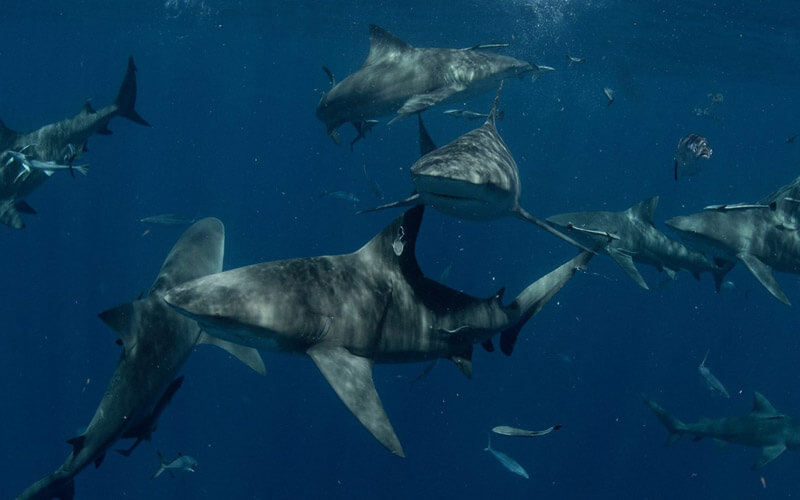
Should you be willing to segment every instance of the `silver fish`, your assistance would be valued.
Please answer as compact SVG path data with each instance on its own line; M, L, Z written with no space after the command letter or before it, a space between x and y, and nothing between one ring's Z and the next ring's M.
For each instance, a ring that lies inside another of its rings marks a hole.
M569 62L569 66L571 66L574 64L580 64L585 62L587 58L571 56L570 54L566 54L566 57Z
M608 87L604 87L603 91L608 100L607 106L609 106L613 103L615 99L614 94L614 90Z
M184 470L190 472L197 472L198 464L197 460L190 456L179 453L177 458L170 462L166 461L160 451L157 451L158 457L161 464L160 469L151 477L154 479L160 476L165 470L170 472L171 475L173 470Z
M462 109L448 109L442 113L452 116L456 118L465 118L469 120L484 119L488 118L490 116L486 113L482 113L470 110ZM502 120L504 117L504 111L498 111L497 118L498 120Z
M496 450L491 447L491 434L489 434L489 438L487 446L483 451L488 451L508 470L524 478L529 479L529 475L523 467L516 461L504 453Z
M197 219L189 218L170 213L165 214L161 214L145 217L138 220L140 223L163 225L189 225L194 223Z
M705 364L708 355L711 349L709 349L698 367L698 371L703 378L709 390L713 392L717 392L726 398L730 398L729 393L717 377L711 373L709 369Z
M356 203L360 202L360 199L354 194L350 192L341 190L328 191L324 190L320 192L319 197L328 197L335 198Z
M553 431L559 429L563 426L559 424L559 425L552 426L546 429L537 431L535 430L526 430L508 426L497 426L492 429L494 433L508 436L523 437L536 437L548 434Z

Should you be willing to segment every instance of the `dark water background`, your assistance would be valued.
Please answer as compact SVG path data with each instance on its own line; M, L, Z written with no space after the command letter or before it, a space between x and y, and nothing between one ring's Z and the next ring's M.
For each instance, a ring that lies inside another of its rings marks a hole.
M347 190L360 198L358 209L377 204L363 170L380 182L387 200L404 197L412 190L407 171L418 155L414 120L379 126L351 152L330 142L313 111L328 82L320 67L327 64L340 79L359 68L368 50L367 25L376 22L416 46L465 47L492 41L511 41L507 54L558 68L537 81L510 82L503 94L500 130L521 168L524 207L540 217L575 210L621 210L658 193L657 222L713 204L756 200L799 175L800 143L788 144L785 138L799 132L800 9L794 1L753 2L491 1L437 2L271 2L163 1L21 2L3 2L0 36L0 118L14 130L27 131L76 113L87 97L99 108L114 99L129 54L139 67L137 108L152 130L115 118L112 137L93 136L83 160L92 165L88 177L55 176L27 200L39 212L22 232L1 227L0 428L0 498L11 498L59 465L70 450L65 441L89 422L119 355L114 335L96 315L148 289L181 228L144 226L136 219L159 213L220 217L226 225L226 269L273 259L354 251L397 213L355 215L352 203L318 194L325 190ZM799 456L789 452L757 473L749 471L758 449L731 446L720 452L707 441L663 447L666 431L639 399L644 391L683 420L746 413L758 389L782 412L800 417L797 310L773 299L740 264L728 277L736 286L716 295L709 275L698 282L683 271L673 283L651 268L641 268L651 292L638 288L605 256L577 276L524 330L513 357L475 351L473 381L445 361L414 387L409 384L425 365L376 366L375 383L408 458L396 458L381 448L341 403L307 357L266 354L267 377L260 377L215 348L200 346L184 367L185 384L161 419L152 443L145 443L128 459L111 452L99 469L89 468L76 477L77 498L553 498L788 498L800 494ZM459 222L428 210L417 252L424 271L434 278L450 265L449 285L482 297L505 285L510 296L575 253L569 246L518 220ZM501 424L540 428L562 423L560 432L537 440L493 439L494 446L517 459L531 474L530 481L511 475L483 450L489 428ZM707 136L715 152L700 176L673 182L672 155L678 139L691 131ZM180 451L198 458L199 472L149 480L157 467L156 448L169 456ZM478 124L447 117L437 108L425 114L431 135L442 145ZM695 369L709 348L709 366L732 393L729 401L709 395ZM707 105L709 92L722 92L721 123L693 116L690 110ZM800 283L795 275L776 276L791 300L800 303ZM486 112L492 95L482 95L464 106ZM585 64L568 67L565 52L588 58ZM602 88L616 89L616 102L607 108Z

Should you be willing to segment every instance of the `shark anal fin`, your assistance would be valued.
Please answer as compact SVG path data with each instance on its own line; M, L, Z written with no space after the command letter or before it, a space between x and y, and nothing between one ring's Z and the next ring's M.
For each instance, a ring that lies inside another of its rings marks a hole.
M764 447L761 453L754 463L752 467L753 470L759 469L772 461L783 453L786 449L786 445L782 443L776 445Z
M235 344L219 338L211 336L204 332L201 332L198 344L209 344L214 345L228 352L249 367L261 375L265 375L265 366L260 354L257 349Z
M622 269L640 286L645 289L649 290L648 286L634 264L631 255L610 246L606 248L607 252Z
M404 457L403 449L388 419L374 385L372 377L372 363L370 359L351 354L348 350L341 346L318 344L305 351L313 360L331 386L346 406L383 446L395 454Z
M791 305L787 297L773 276L771 267L764 263L756 257L750 254L740 252L737 256L765 288L780 301L787 305Z
M454 84L449 86L439 88L429 93L423 94L417 94L408 99L397 112L397 116L392 119L389 123L390 125L406 116L423 111L440 103L459 91L464 90L464 86Z

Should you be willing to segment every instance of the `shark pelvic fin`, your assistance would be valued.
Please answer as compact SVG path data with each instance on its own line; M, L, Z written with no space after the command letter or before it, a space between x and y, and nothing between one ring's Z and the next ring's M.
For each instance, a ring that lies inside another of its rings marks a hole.
M130 55L126 72L115 101L119 115L129 119L134 122L144 126L150 127L151 125L138 114L135 109L136 96L137 92L136 73L137 69L132 56Z
M207 344L214 345L226 351L230 354L261 375L265 375L265 366L260 354L257 349L235 344L219 338L211 336L204 332L201 332L198 344Z
M783 453L786 449L786 445L782 443L776 445L764 447L761 453L754 463L752 467L753 470L759 469L772 461Z
M607 252L622 269L640 286L649 291L649 287L635 266L631 255L630 254L610 246L606 248Z
M765 288L775 297L786 305L791 305L787 297L773 276L771 267L764 263L756 257L750 254L740 252L737 256Z
M394 454L404 457L403 449L388 419L374 385L372 377L372 361L368 358L352 355L345 347L318 344L310 348L307 352L337 394L347 407L381 444Z
M387 56L393 52L413 50L412 46L400 38L379 26L372 24L369 27L369 33L370 49L369 54L361 68L374 64Z

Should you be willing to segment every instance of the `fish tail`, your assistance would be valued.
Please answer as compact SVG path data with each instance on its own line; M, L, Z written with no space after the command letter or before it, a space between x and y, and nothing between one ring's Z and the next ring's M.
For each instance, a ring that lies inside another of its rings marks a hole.
M670 414L655 402L643 396L644 401L653 412L667 429L669 434L667 440L666 445L670 445L678 440L682 434L686 432L687 428L686 424Z
M151 125L138 114L135 109L135 104L137 92L136 73L137 70L132 57L129 57L127 70L115 101L118 110L118 114L136 123L150 127Z

